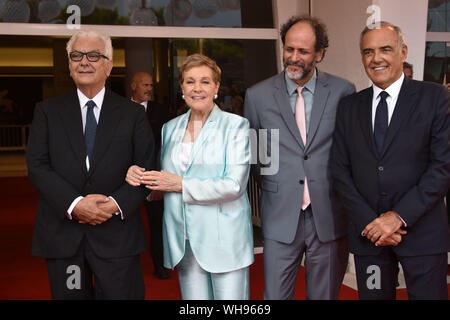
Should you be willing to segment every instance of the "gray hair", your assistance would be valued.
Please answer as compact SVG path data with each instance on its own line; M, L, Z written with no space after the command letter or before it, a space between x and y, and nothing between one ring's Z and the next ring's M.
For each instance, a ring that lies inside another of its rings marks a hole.
M385 21L381 21L378 23L374 23L365 27L361 33L360 38L360 50L362 50L362 40L365 34L370 31L374 29L389 28L389 27L393 29L396 33L398 38L398 47L401 49L406 43L403 32L402 31L400 27L396 26L391 23Z
M111 61L112 61L113 55L113 51L111 39L108 35L103 34L96 30L91 29L89 30L83 30L79 31L72 35L72 36L67 43L66 48L67 54L69 55L72 51L72 47L76 40L80 38L87 37L91 38L100 39L104 44L104 53L101 54L104 54Z

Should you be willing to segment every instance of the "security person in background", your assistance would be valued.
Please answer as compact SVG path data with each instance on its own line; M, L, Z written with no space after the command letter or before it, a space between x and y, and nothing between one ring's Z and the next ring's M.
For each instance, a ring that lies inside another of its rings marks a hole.
M153 89L153 80L151 75L145 72L136 72L132 78L131 86L132 92L132 101L140 104L144 106L150 124L153 131L157 155L157 169L159 169L159 155L161 144L161 129L164 123L169 120L169 112L167 106L162 105L154 101L151 101ZM163 206L163 193L158 191L152 191L145 201L150 231L150 251L154 266L154 272L156 277L160 279L166 279L170 278L170 274L163 266L162 226Z

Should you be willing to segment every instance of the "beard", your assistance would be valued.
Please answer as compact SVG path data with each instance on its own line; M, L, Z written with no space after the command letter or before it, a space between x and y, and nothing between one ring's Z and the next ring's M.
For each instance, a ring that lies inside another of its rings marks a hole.
M314 63L308 64L306 65L305 63L301 62L293 62L289 59L284 63L284 67L288 77L289 78L294 81L302 80L304 79L308 76L315 66L315 64ZM303 68L302 69L302 70L296 73L293 73L289 71L288 66L290 66L291 65Z

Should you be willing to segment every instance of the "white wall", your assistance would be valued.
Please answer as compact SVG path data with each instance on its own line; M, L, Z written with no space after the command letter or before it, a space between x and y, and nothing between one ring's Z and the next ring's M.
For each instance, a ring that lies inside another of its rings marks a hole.
M317 17L325 23L328 29L330 44L324 60L318 65L321 70L332 73L350 80L360 90L368 86L370 82L363 68L359 48L359 39L360 33L365 26L368 19L371 14L366 12L369 5L376 5L380 7L381 20L385 20L399 26L404 32L409 51L407 61L414 65L414 79L423 80L423 71L425 54L427 12L428 0L312 0L308 1L302 0L273 0L275 20L275 25L278 29L291 15L311 12L312 15ZM278 52L279 70L282 70L281 44L279 44L280 51ZM311 8L308 7L311 2Z
M359 37L361 32L365 26L368 15L366 13L367 7L371 4L372 0L341 0L337 1L323 0L312 0L311 11L313 16L318 17L327 26L329 39L329 46L324 59L317 67L323 71L328 72L345 78L355 84L357 91L367 87L369 82L362 65L359 47Z
M272 3L273 7L274 21L274 25L277 30L280 30L281 26L291 17L295 15L309 14L309 0L273 0ZM282 56L282 43L280 38L278 38L277 43L277 58L278 62L277 63L278 70L280 73L283 69Z
M427 20L428 0L373 0L373 4L380 6L381 12L381 19L392 23L400 27L404 33L406 42L408 46L408 56L407 61L413 64L414 72L414 79L423 80L423 76L425 55L426 33Z

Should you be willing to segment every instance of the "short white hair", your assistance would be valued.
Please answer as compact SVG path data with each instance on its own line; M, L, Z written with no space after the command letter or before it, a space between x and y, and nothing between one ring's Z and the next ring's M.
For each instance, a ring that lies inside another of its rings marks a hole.
M365 34L374 29L389 28L389 27L393 29L396 33L398 38L398 47L401 49L406 43L404 35L400 27L396 26L389 22L385 21L380 21L377 23L373 23L370 25L366 26L363 30L360 35L360 50L362 50L362 41Z
M90 29L86 30L83 30L79 31L72 35L72 36L67 43L66 48L68 56L72 51L73 43L80 38L88 37L91 38L100 39L104 44L104 53L101 54L103 54L111 61L112 61L113 55L113 51L111 39L108 35L103 34L96 30Z

